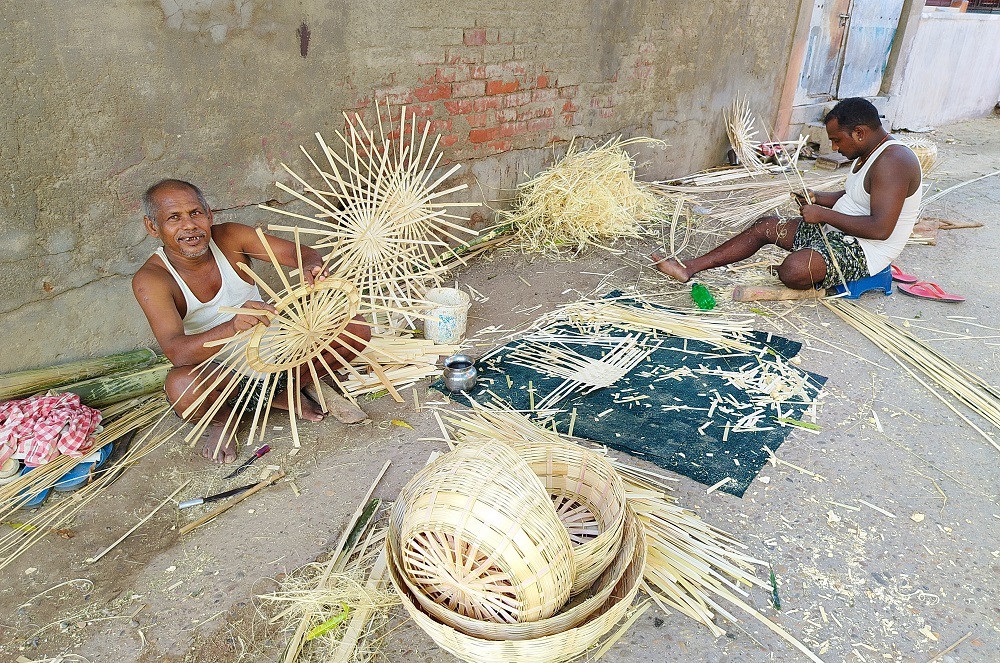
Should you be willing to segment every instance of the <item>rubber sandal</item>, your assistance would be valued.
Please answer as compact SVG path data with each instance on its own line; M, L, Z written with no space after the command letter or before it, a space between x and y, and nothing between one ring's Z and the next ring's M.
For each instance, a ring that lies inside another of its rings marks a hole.
M897 289L904 294L914 297L951 303L959 303L965 301L965 297L958 295L947 293L939 286L936 283L919 281L912 284L905 284L897 286Z
M893 264L894 265L890 265L891 270L892 280L900 283L909 284L916 283L919 279L914 275L903 272L900 268Z

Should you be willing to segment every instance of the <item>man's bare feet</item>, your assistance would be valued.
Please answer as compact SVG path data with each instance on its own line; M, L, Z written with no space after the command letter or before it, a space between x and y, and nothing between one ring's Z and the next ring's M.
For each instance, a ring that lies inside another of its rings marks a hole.
M682 283L686 283L691 276L685 268L675 259L671 258L667 258L658 252L653 252L650 257L654 262L653 266L661 272Z
M213 460L219 464L228 464L235 461L237 454L235 439L230 435L226 442L220 446L220 441L222 437L225 427L222 425L211 424L208 430L208 436L201 451L202 457Z
M313 401L308 398L304 392L300 392L296 405L301 405L301 412L296 410L295 415L307 421L316 422L320 421L324 418L324 414L318 406ZM288 398L288 391L275 395L272 404L275 408L287 411L289 409Z

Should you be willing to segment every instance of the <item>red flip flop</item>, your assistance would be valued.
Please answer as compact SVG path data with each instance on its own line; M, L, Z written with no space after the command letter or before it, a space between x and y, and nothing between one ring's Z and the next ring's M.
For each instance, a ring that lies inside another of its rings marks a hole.
M966 298L959 295L946 293L941 287L934 283L918 281L912 284L905 284L897 286L897 289L904 294L915 297L952 303L964 302Z
M895 264L890 265L892 280L900 283L909 284L915 283L918 281L918 277L904 272L898 267Z

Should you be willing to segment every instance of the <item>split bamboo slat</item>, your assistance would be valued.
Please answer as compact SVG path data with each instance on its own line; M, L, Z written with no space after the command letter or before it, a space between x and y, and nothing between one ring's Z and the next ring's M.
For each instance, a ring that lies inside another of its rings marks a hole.
M401 571L419 589L415 596L422 607L443 622L454 612L478 619L506 623L527 622L549 617L557 612L567 600L574 582L571 542L542 484L524 461L505 445L471 445L444 455L420 471L401 491L390 516L389 542Z
M1000 390L979 376L964 368L925 343L908 331L893 324L883 317L870 312L856 303L840 300L822 300L824 305L883 350L933 394L975 430L999 452L1000 445L991 432L984 431L917 375L917 371L940 386L961 403L980 416L996 428L1000 428Z
M139 370L132 369L65 385L52 390L55 394L71 392L80 396L81 403L90 407L101 409L113 404L159 392L163 389L166 376L172 366L167 360Z
M456 163L444 170L439 135L430 140L430 123L422 120L402 106L397 127L383 125L383 114L390 115L388 103L384 109L376 102L377 127L368 128L358 114L345 115L346 131L336 133L344 155L330 147L319 133L315 134L322 154L318 161L301 148L321 181L313 185L285 164L281 164L301 188L302 193L279 182L275 185L308 207L311 215L264 205L259 207L295 219L299 223L298 232L316 237L315 249L327 252L324 258L331 274L353 282L376 313L375 322L388 327L398 323L384 308L405 307L408 301L421 298L426 289L439 285L445 270L438 257L450 253L450 244L464 244L464 237L478 234L465 225L467 218L450 213L455 208L476 206L472 203L442 201L444 197L468 188L465 183L450 186L446 183L462 166ZM270 230L295 231L295 227L270 224ZM404 319L412 322L412 314L404 313Z
M390 578L403 601L403 605L410 617L442 648L468 663L562 663L575 658L600 641L628 612L640 587L646 560L646 548L638 544L634 549L634 556L605 602L578 625L549 635L521 640L491 640L468 635L437 620L425 613L404 581L393 548L388 547Z

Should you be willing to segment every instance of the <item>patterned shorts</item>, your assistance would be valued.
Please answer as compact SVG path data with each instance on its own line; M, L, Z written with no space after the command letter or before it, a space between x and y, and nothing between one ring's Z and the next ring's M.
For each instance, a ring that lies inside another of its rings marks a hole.
M826 226L826 237L836 258L836 262L847 281L853 281L870 276L864 251L855 237L846 234L839 230ZM792 250L812 249L821 255L826 266L826 276L817 288L832 288L841 283L841 278L823 238L819 224L809 224L800 220L794 237Z
M231 397L227 403L231 406L242 408L246 405L246 412L255 412L259 402L268 398L271 393L279 394L287 389L288 379L286 372L281 372L276 375L276 386L272 392L271 385L273 381L260 380L252 376L243 376L239 378L236 386L231 393ZM254 381L258 383L249 389L244 398L241 397L249 381Z

